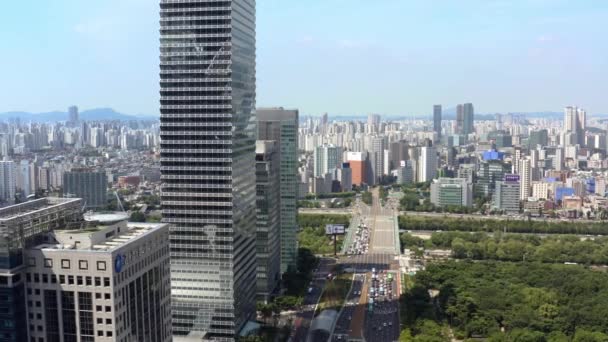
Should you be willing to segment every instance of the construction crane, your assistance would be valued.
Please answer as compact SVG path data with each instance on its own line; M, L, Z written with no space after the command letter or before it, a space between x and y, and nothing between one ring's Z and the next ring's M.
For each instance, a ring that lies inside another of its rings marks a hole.
M114 194L116 198L118 207L119 207L120 211L125 212L124 206L123 206L119 196L117 192L118 191L114 191Z

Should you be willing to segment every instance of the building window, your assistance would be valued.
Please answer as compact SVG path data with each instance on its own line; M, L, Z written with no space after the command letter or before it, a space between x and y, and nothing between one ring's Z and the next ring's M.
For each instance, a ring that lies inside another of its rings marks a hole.
M70 260L68 259L62 259L61 261L61 265L62 269L70 269Z
M28 257L28 266L36 266L36 261L35 257Z
M45 258L44 261L44 267L47 268L52 268L53 264L53 260L49 258Z
M110 278L106 277L104 277L104 286L106 287L110 287Z
M92 277L88 276L85 279L85 283L87 286L91 286L92 284Z
M74 276L70 275L68 275L68 285L73 285L74 283Z
M84 260L79 260L79 269L82 270L88 270L88 261Z
M100 277L96 277L94 278L95 284L95 286L101 286L101 279Z
M48 279L48 275L46 274L42 274L42 281L43 283L47 283L49 282Z
M104 261L98 261L97 264L97 270L101 271L105 271L106 269L106 262Z
M65 276L63 275L59 275L59 283L61 284L65 284Z

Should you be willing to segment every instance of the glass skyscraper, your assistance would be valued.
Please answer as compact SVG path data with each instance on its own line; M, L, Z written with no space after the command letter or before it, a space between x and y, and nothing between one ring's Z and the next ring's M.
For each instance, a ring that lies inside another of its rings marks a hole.
M170 224L172 303L173 331L175 335L187 335L192 332L205 334L206 339L221 341L232 341L249 319L255 318L256 263L255 240L256 219L255 206L255 100L256 43L255 39L255 0L161 0L161 39L160 64L161 94L161 157L163 221Z
M280 223L281 245L281 273L296 269L298 248L297 241L297 200L298 150L298 142L297 138L299 123L299 112L295 110L288 110L281 108L266 108L257 110L258 140L276 140L279 146L280 170Z

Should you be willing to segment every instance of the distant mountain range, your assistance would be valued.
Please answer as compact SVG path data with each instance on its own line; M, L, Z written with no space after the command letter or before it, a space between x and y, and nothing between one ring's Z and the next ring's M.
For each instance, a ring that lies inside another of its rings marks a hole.
M111 108L98 108L82 111L78 114L81 120L94 121L118 121L141 120L156 120L160 117L157 115L135 115L120 113ZM56 111L40 113L20 112L14 111L16 112L10 112L0 113L0 121L5 121L18 118L23 122L27 122L31 121L44 123L45 122L51 122L64 121L68 120L68 112Z

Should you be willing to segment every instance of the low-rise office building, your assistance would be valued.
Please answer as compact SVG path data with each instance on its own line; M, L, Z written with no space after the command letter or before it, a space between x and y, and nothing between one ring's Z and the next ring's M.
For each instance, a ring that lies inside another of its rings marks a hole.
M24 251L27 268L26 283L28 341L141 341L162 342L171 341L170 272L168 224L127 223L125 215L99 215L87 217L90 221L82 229L56 230L47 234L47 241Z
M431 202L436 205L441 207L452 206L461 206L470 207L473 203L473 185L465 179L457 178L438 178L440 179L435 179L431 185Z

